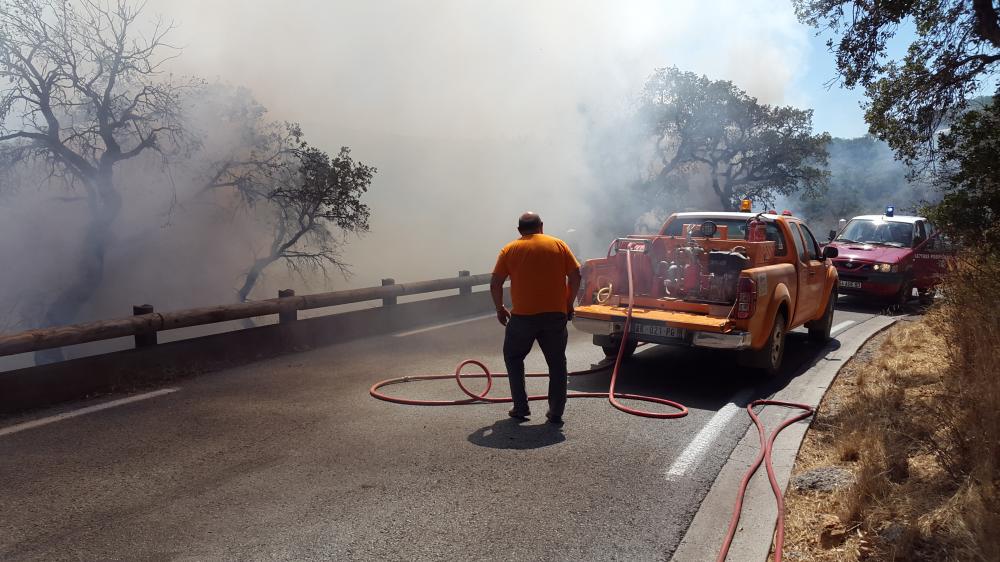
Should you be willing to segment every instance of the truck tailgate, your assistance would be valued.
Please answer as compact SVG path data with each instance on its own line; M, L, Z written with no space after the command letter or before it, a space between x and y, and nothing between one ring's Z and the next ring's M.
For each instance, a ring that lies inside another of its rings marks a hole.
M633 320L660 322L670 326L689 330L722 333L729 332L732 328L728 318L723 317L647 308L633 308ZM592 320L623 322L627 313L627 307L603 305L596 304L576 307L575 314L577 318L584 318Z

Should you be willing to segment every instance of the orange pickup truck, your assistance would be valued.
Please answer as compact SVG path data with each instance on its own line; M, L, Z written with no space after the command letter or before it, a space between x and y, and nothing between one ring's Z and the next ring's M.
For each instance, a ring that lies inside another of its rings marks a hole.
M584 280L572 323L579 330L593 334L594 341L609 355L616 354L625 337L625 354L630 356L639 342L686 345L738 351L740 363L773 374L781 367L786 332L805 324L812 340L823 342L829 339L838 284L838 272L831 262L838 250L830 245L822 250L811 232L801 220L789 215L743 212L689 212L670 215L658 235L637 235L613 241L605 258L588 260L583 267ZM628 258L631 262L633 312L628 334L622 334L629 303Z

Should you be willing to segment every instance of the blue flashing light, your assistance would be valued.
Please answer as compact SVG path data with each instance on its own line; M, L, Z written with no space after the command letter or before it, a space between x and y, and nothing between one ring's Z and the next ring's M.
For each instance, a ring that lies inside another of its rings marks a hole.
M888 217L893 217L894 213L894 206L889 204L886 208L885 212L885 216Z

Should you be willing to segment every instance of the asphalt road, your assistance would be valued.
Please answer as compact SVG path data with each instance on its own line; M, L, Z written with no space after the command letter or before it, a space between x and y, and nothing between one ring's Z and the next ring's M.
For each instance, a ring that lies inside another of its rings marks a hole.
M447 407L404 406L373 400L366 391L375 381L396 376L451 372L460 359L473 356L502 371L502 328L495 319L485 318L400 337L392 335L342 344L181 381L176 391L19 431L13 425L108 402L115 396L0 423L0 560L665 560L673 552L720 468L750 422L737 406L772 393L823 355L824 349L793 333L788 340L784 375L765 382L745 377L726 354L656 346L643 346L623 370L620 390L666 397L687 404L691 414L676 420L653 420L624 415L599 398L570 400L562 428L544 423L545 403L532 402L532 421L519 425L508 418L506 404ZM587 369L604 357L586 335L571 329L568 355L571 369ZM462 398L452 381L389 386L388 392L415 398ZM879 310L847 300L833 321L840 331L858 329ZM610 372L572 378L570 390L606 390ZM529 357L529 368L545 370L537 346ZM535 379L528 389L544 393L544 379ZM494 393L506 393L506 383L500 380Z

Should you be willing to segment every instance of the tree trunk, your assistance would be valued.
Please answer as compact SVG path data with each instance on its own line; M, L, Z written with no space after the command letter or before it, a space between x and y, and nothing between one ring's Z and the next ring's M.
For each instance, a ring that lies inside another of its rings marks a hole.
M733 210L732 207L731 194L720 185L718 174L714 169L712 172L712 187L714 191L720 199L721 209L724 211L728 211Z
M97 196L96 204L92 205L93 215L84 235L80 258L75 279L61 292L49 306L44 315L44 326L49 327L70 324L77 321L79 312L83 305L90 300L102 283L103 279L105 255L111 239L111 228L121 209L121 196L113 187L110 172L95 180ZM64 360L64 355L60 348L38 351L34 355L35 364L39 365Z
M247 302L249 295L252 291L262 272L268 266L278 258L272 255L267 257L256 260L248 272L244 283L238 292L239 302ZM249 328L256 327L253 319L247 318L242 321L244 328Z
M256 260L248 272L245 279L244 283L238 292L239 302L246 302L256 283L259 279L261 273L267 266L276 261L277 257L273 256L267 256L267 257Z

